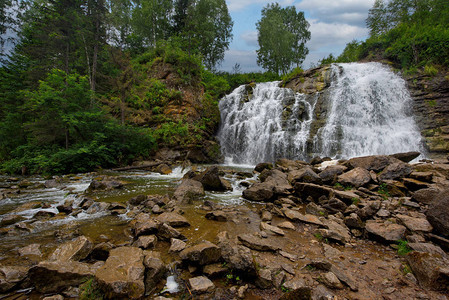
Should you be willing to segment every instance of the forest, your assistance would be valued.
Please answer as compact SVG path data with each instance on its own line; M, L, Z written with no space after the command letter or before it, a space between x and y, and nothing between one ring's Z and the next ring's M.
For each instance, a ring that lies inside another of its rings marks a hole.
M294 6L282 8L277 3L269 4L262 10L262 18L257 24L259 49L257 53L258 64L265 69L265 73L241 73L237 64L233 73L219 72L218 68L233 37L232 30L233 24L225 0L31 0L27 1L5 0L0 6L1 59L0 76L0 171L8 173L45 173L49 174L85 172L97 169L129 164L138 159L146 159L161 147L200 149L208 142L206 159L213 161L219 156L219 148L213 141L220 122L218 100L240 84L287 79L302 73L302 63L308 53L307 42L311 38L308 24L302 12L297 12ZM366 20L370 35L366 41L349 43L341 55L323 58L319 64L387 59L406 72L416 72L422 69L432 74L447 68L449 63L449 7L446 0L394 0L388 1L376 0ZM7 44L15 46L9 51L5 51Z

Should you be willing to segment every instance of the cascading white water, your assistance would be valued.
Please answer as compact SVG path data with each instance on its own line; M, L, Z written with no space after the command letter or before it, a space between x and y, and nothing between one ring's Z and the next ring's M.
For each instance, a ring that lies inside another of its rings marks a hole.
M254 164L265 161L274 161L279 158L306 159L316 155L338 158L346 158L365 155L382 154L421 150L421 136L413 119L410 106L411 99L404 80L380 63L352 63L332 65L332 83L325 94L305 95L293 92L292 90L279 87L279 82L257 84L253 89L248 86L241 86L219 102L222 122L218 135L222 151L227 163ZM327 117L325 125L315 131L317 135L311 136L311 125L315 120L317 99L326 95Z
M337 74L336 80L331 87L330 98L330 111L325 126L319 129L317 134L314 138L314 152L322 156L328 156L342 158L378 154L390 154L411 151L420 151L421 143L421 135L413 118L411 110L411 99L404 80L385 66L379 63L351 63L332 66L332 73Z
M253 164L263 161L272 161L280 157L301 157L305 151L305 147L308 136L315 101L306 101L303 95L295 94L292 90L278 87L279 82L260 83L248 94L247 86L241 86L219 102L222 122L218 135L220 141L222 152L226 158L226 164L238 163Z

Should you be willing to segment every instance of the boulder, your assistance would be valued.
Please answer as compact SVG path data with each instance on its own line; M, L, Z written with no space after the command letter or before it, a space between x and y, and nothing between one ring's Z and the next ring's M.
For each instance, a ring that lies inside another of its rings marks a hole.
M113 178L102 178L98 179L93 179L88 188L88 190L105 190L118 189L123 187L124 186L124 182Z
M418 179L408 178L403 178L402 181L405 187L411 191L416 191L422 189L429 188L431 185L429 183L417 180Z
M359 216L355 213L351 213L350 215L345 217L344 221L347 227L352 228L360 229L364 228L364 225L362 221Z
M263 239L251 234L241 234L243 235L238 235L238 240L245 246L251 249L259 251L272 251L274 252L281 249L279 245L267 239Z
M202 184L198 181L191 179L183 179L182 182L177 188L174 193L174 197L177 201L185 203L189 203L194 200L205 195L204 189Z
M433 173L431 172L421 172L413 171L409 176L410 178L425 182L430 183L432 182L433 177Z
M171 245L169 249L169 252L179 252L185 249L187 245L184 241L174 238L172 238L171 241Z
M443 235L449 236L449 189L446 189L439 194L431 203L426 213L427 218L430 223L434 228L434 230Z
M179 253L181 259L189 262L201 265L205 265L213 263L218 261L221 257L221 253L220 248L216 245L208 241L204 241L192 247L186 248Z
M414 243L407 243L408 246L412 249L419 252L430 253L430 254L441 255L439 256L444 257L447 255L446 254L440 247L430 243L420 242L416 242Z
M289 172L288 175L288 180L293 183L298 182L316 183L319 184L321 183L321 179L310 167L306 166L305 167L299 170L294 170Z
M145 236L141 235L143 236L139 236L139 238L133 244L133 246L138 247L144 249L153 248L156 246L157 242L157 238L155 235L151 235Z
M87 257L90 253L93 247L93 243L85 236L81 236L71 241L63 244L58 247L47 260L52 261L67 261L71 260L78 261L83 259Z
M350 241L351 237L349 230L344 224L340 224L335 221L328 219L324 219L323 221L324 225L328 228L324 229L318 229L318 230L324 238L327 238L331 240L337 241L344 244L345 243Z
M343 288L343 284L341 282L334 273L330 272L327 272L321 275L321 282L328 287L332 289L341 289Z
M330 183L336 180L337 176L340 175L348 169L348 168L342 165L333 165L335 166L330 166L326 167L323 171L318 174L321 180L325 183Z
M131 205L136 206L144 203L148 198L146 195L140 194L130 199L128 202Z
M425 217L419 218L412 217L405 215L399 214L396 216L409 230L414 231L427 232L431 232L433 228L432 227L431 225Z
M425 189L420 189L416 191L412 194L412 200L413 200L419 203L425 204L429 204L439 195L441 191L435 188L423 188Z
M368 220L365 226L366 231L377 239L388 242L396 242L397 240L404 239L404 235L406 231L406 227L398 224L385 222L377 222L372 220Z
M344 165L350 168L355 168L359 167L365 169L369 171L372 170L377 172L382 170L392 163L396 163L401 162L400 160L391 156L381 155L372 155L374 156L369 156L352 158L345 162Z
M382 181L389 180L393 180L405 177L412 173L412 169L410 165L406 163L402 162L396 162L389 165L379 174L378 178Z
M333 273L341 282L345 284L353 291L358 291L358 285L353 277L349 272L342 269L334 265L331 265L331 267L329 271Z
M40 250L40 244L31 244L24 247L18 249L18 252L20 256L32 256L41 257L42 255L41 251Z
M449 261L443 258L439 255L432 254L414 251L408 254L406 258L407 262L408 263L420 285L424 288L439 290L447 292L449 289Z
M205 190L210 191L224 191L227 189L226 188L222 183L219 176L219 170L217 166L213 166L208 168L197 176L192 179L199 181L200 182L201 182Z
M343 185L348 186L352 186L357 188L363 186L371 181L371 176L368 170L358 167L355 168L343 174L339 175L337 181Z
M28 277L31 285L36 288L37 291L41 293L56 293L64 291L67 288L71 286L77 286L84 282L89 277L93 276L100 265L91 265L86 263L82 263L74 261L66 261L58 260L56 261L45 261L41 262L37 265L32 267L29 271Z
M273 164L271 163L260 163L256 165L254 170L259 173L266 169L270 170L273 169Z
M28 269L27 267L17 266L0 266L0 293L4 293L10 290L16 286L25 279L28 273Z
M192 278L189 279L189 283L191 287L191 292L197 294L208 292L213 290L215 286L211 280L204 276L200 276Z
M269 182L263 182L261 183L257 183L253 184L249 189L244 190L242 194L244 198L252 201L263 202L268 201L272 199L274 195L273 189L274 185Z
M155 219L161 223L165 223L172 227L176 228L177 227L189 227L190 225L186 218L176 213L170 212L164 212Z
M152 218L150 214L140 213L141 214L137 215L132 225L132 230L135 236L138 237L142 235L149 235L157 233L159 224Z
M173 238L184 240L187 238L184 235L174 228L165 223L163 223L158 225L157 230L158 230L157 235L158 238L165 241L170 240Z
M204 266L203 271L203 273L210 277L210 278L214 278L221 277L226 274L230 270L226 267L222 265L224 264L220 263L213 263L215 264L211 264Z
M264 222L261 222L260 225L260 229L263 230L267 231L283 236L285 235L284 231L278 227L274 226Z
M286 289L289 291L281 296L280 300L310 300L311 298L311 287L307 286L303 279L295 277L291 279L284 282L282 286Z
M144 255L142 250L136 247L119 247L110 251L110 254L104 265L96 271L95 276L100 287L107 298L120 298L137 299L142 297L145 292L144 278L145 274L145 268L143 263L144 259Z
M228 236L227 232L221 232L217 235L219 240L218 245L220 247L223 260L226 262L230 269L240 272L246 273L249 276L255 276L257 273L252 254L250 249L242 245L238 245L231 241Z
M224 222L228 220L226 213L225 213L222 211L210 211L212 212L208 212L205 216L206 219L211 220L219 221Z
M299 221L301 222L308 223L320 226L324 226L323 222L321 222L319 218L316 216L310 214L306 214L304 215L301 213L297 211L285 208L282 211L287 218L291 220L296 222Z
M167 272L167 269L165 265L162 261L159 252L153 251L143 251L144 256L145 276L145 294L149 294L154 292L156 288L158 283L164 278Z
M172 173L172 169L166 164L161 164L157 166L156 169L157 172L163 175L167 175Z
M0 222L0 227L4 227L26 220L26 218L20 215L12 214L11 215L3 216L2 220Z
M390 155L390 156L400 160L406 163L407 163L418 157L420 154L420 152L412 151L408 152L402 153L398 153Z

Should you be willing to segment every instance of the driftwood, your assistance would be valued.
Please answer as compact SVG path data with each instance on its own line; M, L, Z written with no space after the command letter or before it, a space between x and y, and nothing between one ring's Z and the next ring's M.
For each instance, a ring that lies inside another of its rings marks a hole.
M135 166L131 166L123 167L112 169L112 171L123 171L137 169L145 169L150 167L154 167L165 163L167 162L161 161L157 162L153 162L153 163L139 165Z

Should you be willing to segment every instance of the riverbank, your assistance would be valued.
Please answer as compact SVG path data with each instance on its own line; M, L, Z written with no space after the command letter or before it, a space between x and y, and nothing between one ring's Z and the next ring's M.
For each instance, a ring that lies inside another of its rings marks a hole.
M158 175L154 172L144 171L59 177L49 180L37 179L3 178L1 187L2 201L0 283L1 292L8 297L28 297L38 299L45 297L142 298L249 299L320 299L333 296L352 299L396 299L401 298L444 299L448 290L447 253L449 248L447 215L449 161L409 164L410 155L392 156L373 156L334 162L315 159L310 163L282 159L273 164L258 164L254 170L210 166L199 171L158 166L158 172L172 175ZM19 197L28 193L43 194L43 190L57 194L60 200L29 201ZM3 205L15 197L20 200L14 208ZM29 214L20 214L21 209L29 210ZM48 231L42 230L48 224Z

